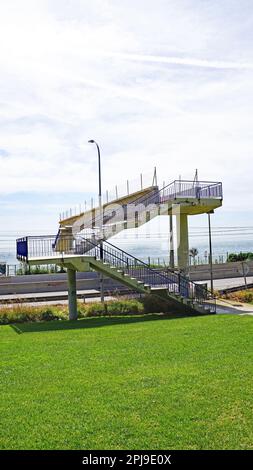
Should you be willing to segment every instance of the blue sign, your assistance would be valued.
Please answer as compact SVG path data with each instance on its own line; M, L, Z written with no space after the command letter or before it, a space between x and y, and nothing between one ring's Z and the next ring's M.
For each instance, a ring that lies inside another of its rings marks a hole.
M21 239L17 240L17 258L19 259L26 258L27 260L28 254L28 245L27 238L23 238L25 239Z
M6 263L0 263L0 277L1 275L5 276L6 274Z

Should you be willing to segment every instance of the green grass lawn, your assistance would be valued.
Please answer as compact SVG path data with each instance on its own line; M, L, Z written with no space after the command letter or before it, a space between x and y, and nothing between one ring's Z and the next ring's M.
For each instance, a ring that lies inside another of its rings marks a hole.
M253 449L253 340L253 317L231 315L168 319L153 315L148 317L116 318L88 318L75 323L59 322L39 323L0 327L1 372L0 377L1 398L0 403L0 449L219 449Z

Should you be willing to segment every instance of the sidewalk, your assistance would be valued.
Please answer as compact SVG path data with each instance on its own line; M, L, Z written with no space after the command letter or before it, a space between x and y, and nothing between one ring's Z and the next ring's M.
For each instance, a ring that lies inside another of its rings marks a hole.
M249 315L253 316L253 304L243 303L234 301L226 300L217 300L217 314L230 314L245 315Z

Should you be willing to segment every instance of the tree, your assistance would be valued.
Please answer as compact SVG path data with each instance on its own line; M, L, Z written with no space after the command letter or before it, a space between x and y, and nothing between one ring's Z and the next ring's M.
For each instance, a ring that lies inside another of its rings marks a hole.
M193 260L194 265L195 263L195 259L198 254L198 249L193 247L193 249L192 247L189 251L190 260L192 258Z
M239 253L230 253L227 260L229 262L243 261L252 260L253 258L253 253L251 252L241 252Z

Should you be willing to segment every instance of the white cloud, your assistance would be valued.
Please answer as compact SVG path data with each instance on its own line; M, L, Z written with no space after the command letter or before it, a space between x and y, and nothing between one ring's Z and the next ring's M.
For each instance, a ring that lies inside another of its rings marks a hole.
M191 58L187 58L160 56L137 54L112 54L112 57L128 60L141 62L156 63L174 65L195 67L202 68L225 69L253 70L253 64L245 62L232 62L209 60Z
M252 87L253 64L252 35L253 11L249 1L236 2L228 0L199 2L189 0L165 1L89 1L84 0L60 1L27 1L11 0L0 3L0 139L1 195L29 191L34 193L34 205L42 206L41 197L49 193L78 193L96 191L97 180L96 149L86 144L89 138L96 138L102 146L104 188L111 187L127 178L135 178L141 171L150 170L156 164L162 180L169 182L180 175L190 179L198 166L202 179L223 180L225 188L225 208L239 210L241 203L250 211L252 204L251 178L253 167L251 154L253 141L251 126L253 98Z

